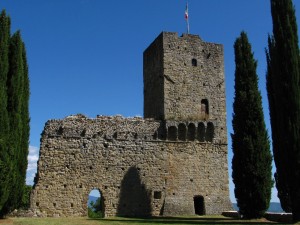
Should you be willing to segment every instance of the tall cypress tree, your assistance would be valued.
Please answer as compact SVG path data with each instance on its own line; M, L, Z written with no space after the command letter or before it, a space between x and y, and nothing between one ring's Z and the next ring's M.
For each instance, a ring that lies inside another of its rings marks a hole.
M283 209L288 211L292 210L294 221L300 221L300 66L300 62L298 41L297 26L295 11L292 0L271 0L271 8L273 23L273 36L269 37L267 55L267 86L272 132L273 148L273 152L276 169L275 179L278 192L278 196L281 202Z
M21 145L20 149L21 153L22 153L20 158L19 165L21 177L20 183L24 183L24 187L22 192L26 191L27 188L26 183L26 172L28 164L28 160L27 157L29 153L29 147L30 125L29 103L30 93L30 86L28 68L27 58L25 45L23 41L22 46L22 51L23 73L23 81L22 99L21 112L22 130ZM19 203L21 203L20 200Z
M12 193L10 197L10 201L9 206L10 210L17 208L21 198L22 198L23 189L25 184L26 183L21 181L23 180L22 175L23 160L27 161L27 159L24 159L22 151L22 132L23 128L22 119L23 98L24 80L23 48L23 44L20 33L18 30L11 38L10 42L9 57L9 61L10 67L9 69L7 86L8 90L8 102L7 107L9 115L10 127L10 134L9 145L12 149L13 157L12 166L13 170L12 183L11 182Z
M272 156L270 150L270 144L264 120L261 95L258 89L258 77L256 73L257 63L254 59L250 44L247 37L246 33L242 32L240 37L234 43L236 68L235 73L235 96L233 106L234 113L232 123L233 123L232 146L233 151L232 168L233 170L232 175L235 186L235 195L240 213L244 218L258 218L262 217L269 206L271 195L271 189L273 185L272 174Z
M19 30L10 38L10 19L6 14L4 10L0 16L0 218L10 211L20 206L25 185L29 139L29 93L30 95L29 86L28 69L25 46L23 42Z
M9 68L9 60L8 56L9 52L10 28L10 19L3 10L0 15L0 219L3 215L3 209L9 197L10 191L9 187L10 181L11 170L10 164L11 160L8 147L8 140L9 122L7 108L7 76Z

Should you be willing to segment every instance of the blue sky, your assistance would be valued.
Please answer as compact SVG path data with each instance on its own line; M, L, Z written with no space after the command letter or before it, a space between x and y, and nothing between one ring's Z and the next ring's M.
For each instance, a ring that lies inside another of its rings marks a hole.
M184 16L186 0L111 0L107 1L101 0L0 0L0 9L6 9L12 20L12 32L20 29L26 46L29 66L31 91L30 108L31 126L29 165L28 170L27 183L32 184L35 171L40 141L40 135L47 120L63 118L71 114L81 113L91 117L98 115L112 115L121 114L126 117L130 116L143 115L143 104L142 53L156 37L163 31L178 32L179 36L187 31ZM235 40L243 29L247 32L255 57L258 61L259 87L262 93L264 112L267 126L270 131L267 97L265 89L265 76L266 68L265 49L268 35L272 30L272 25L269 0L189 0L190 33L199 35L204 41L224 44L227 106L227 114L228 134L232 132L231 122L232 118L232 107L234 91L234 72L235 68L233 46ZM231 168L232 153L230 136L228 135L229 166ZM300 1L294 1L296 8L296 16L300 19ZM233 194L233 185L230 180L231 201L235 201ZM272 201L278 201L275 188L272 195Z

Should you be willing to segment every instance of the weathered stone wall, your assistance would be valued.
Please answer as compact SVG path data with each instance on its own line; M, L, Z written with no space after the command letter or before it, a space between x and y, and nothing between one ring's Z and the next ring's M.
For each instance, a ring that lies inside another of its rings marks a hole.
M219 214L223 211L230 210L232 206L229 200L227 157L227 138L223 56L223 49L221 45L203 42L197 35L184 35L180 37L175 33L164 32L144 51L144 115L146 119L139 118L107 117L100 116L92 120L81 115L71 116L61 120L51 120L47 122L42 135L37 177L31 199L31 207L47 216L82 216L87 214L87 205L88 195L92 189L99 189L104 200L105 216L125 216L173 215L204 214Z
M87 214L87 201L89 192L95 188L100 190L102 196L105 200L105 216L112 216L116 215L131 216L194 214L194 196L204 196L205 214L218 214L225 210L231 209L228 194L227 155L226 145L214 143L195 141L178 141L161 140L157 138L157 133L162 131L163 122L136 118L128 119L120 117L99 117L95 119L89 119L79 115L60 120L51 120L47 122L42 136L37 181L32 197L31 208L40 210L46 216L82 216Z

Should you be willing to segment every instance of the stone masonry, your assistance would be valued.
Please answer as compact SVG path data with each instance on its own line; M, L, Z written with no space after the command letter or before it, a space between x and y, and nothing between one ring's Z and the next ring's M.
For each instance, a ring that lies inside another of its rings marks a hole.
M96 189L100 190L105 216L151 216L220 214L232 207L229 199L227 153L227 137L225 95L223 49L222 45L203 42L198 35L185 35L178 37L177 33L163 32L156 39L144 52L144 118L124 118L120 116L98 116L93 119L80 115L70 116L61 120L48 120L42 134L37 174L31 197L31 208L45 216L86 216L88 196L91 190Z

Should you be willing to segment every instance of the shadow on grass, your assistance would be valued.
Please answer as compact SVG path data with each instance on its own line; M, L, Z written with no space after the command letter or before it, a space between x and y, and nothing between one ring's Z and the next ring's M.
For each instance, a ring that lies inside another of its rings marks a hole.
M283 225L287 223L281 223L271 222L263 219L261 220L252 220L254 221L246 220L242 220L233 218L221 217L166 217L158 217L144 218L112 217L114 218L102 219L108 224L117 222L121 222L124 224L188 224L186 225L193 224L227 224L254 224L252 225L259 224L266 224L264 225L273 224ZM100 219L92 219L95 220L102 220Z

